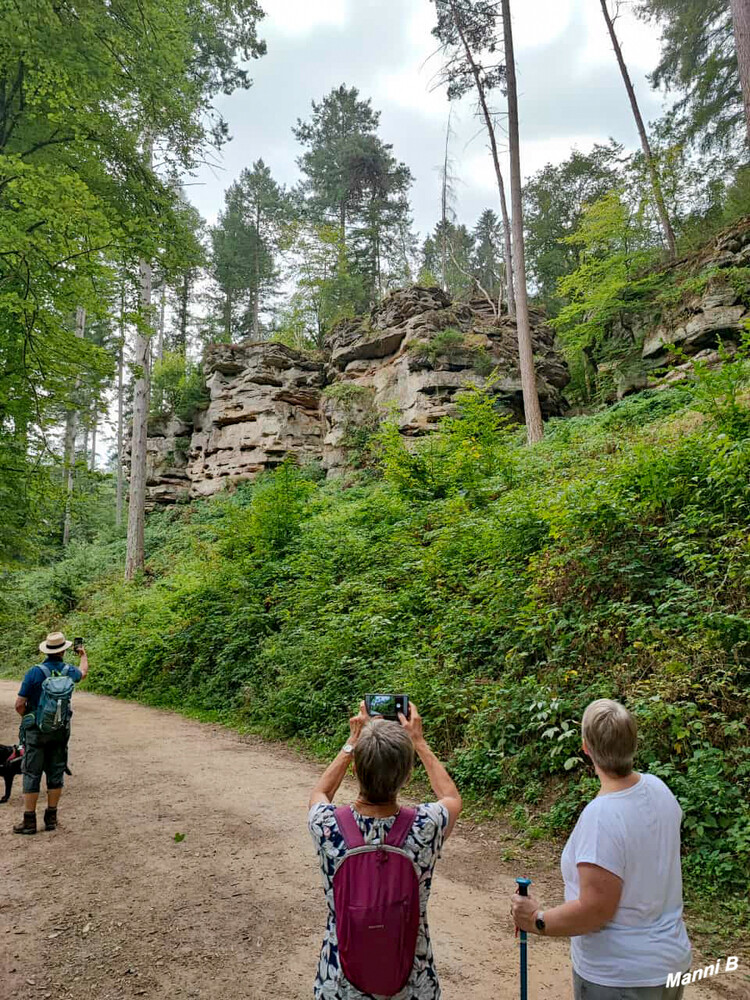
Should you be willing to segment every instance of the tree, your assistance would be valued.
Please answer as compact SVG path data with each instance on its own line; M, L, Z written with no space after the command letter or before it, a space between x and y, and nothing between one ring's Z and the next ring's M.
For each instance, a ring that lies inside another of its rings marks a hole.
M653 236L644 220L643 205L634 208L629 203L622 188L610 192L594 203L584 207L580 227L565 242L579 253L579 267L560 281L560 292L567 303L553 323L561 338L568 357L573 359L578 352L585 351L595 356L604 343L613 319L642 304L642 292L653 285L655 277L647 273L658 252L654 245Z
M674 232L665 201L657 164L654 156L633 85L614 26L614 21L609 12L608 0L600 0L601 8L629 99L639 135L643 153L648 169L654 197L670 258L674 259L676 255L676 244ZM620 0L616 0L618 7Z
M638 0L637 9L642 18L660 23L662 31L662 50L660 62L651 78L654 87L664 87L680 94L675 110L687 139L698 142L705 151L727 150L736 145L738 135L744 136L745 118L730 0Z
M108 308L116 264L156 258L177 239L174 192L142 159L143 136L153 135L162 176L194 166L207 142L221 142L227 131L221 117L211 112L214 94L249 84L248 72L238 62L264 53L255 31L261 12L254 0L226 0L214 5L198 5L189 0L120 0L115 4L84 3L74 5L43 0L26 0L21 4L3 1L3 43L0 59L0 339L4 355L0 369L0 447L10 445L5 466L24 458L18 469L37 470L53 461L48 424L71 399L77 375L113 365L113 359L90 343L78 343L66 318L80 305L94 319ZM0 496L0 522L12 501L10 492Z
M494 211L488 208L481 215L472 234L473 242L472 269L477 290L494 304L502 302L504 278L503 271L504 267L503 252L504 234L502 224Z
M541 410L536 382L531 329L527 293L527 280L525 254L520 145L519 115L510 0L502 0L502 13L505 50L505 71L508 101L508 124L511 166L511 189L513 240L513 264L516 276L516 309L520 372L521 376L528 441L534 443L542 439L544 432Z
M341 245L347 249L349 268L366 282L368 290L366 305L372 304L383 292L383 256L390 246L402 246L405 234L409 229L407 192L412 182L411 171L393 156L392 146L383 142L378 134L381 113L374 110L370 100L361 100L357 89L343 85L331 91L320 103L312 101L312 115L306 123L299 119L293 133L306 150L298 161L304 176L301 191L305 198L305 211L317 226L335 224L339 227Z
M750 3L746 0L731 0L731 7L740 80L743 97L748 145L750 148Z
M623 148L612 141L608 145L596 144L588 154L574 150L568 159L558 165L549 164L528 180L524 188L524 213L528 272L537 298L552 316L556 315L563 304L558 289L560 279L575 270L578 264L578 249L566 240L579 228L584 208L621 184Z
M447 83L449 100L459 100L474 88L476 92L479 110L487 133L497 184L504 230L504 251L509 315L514 317L516 308L511 240L511 228L496 132L496 116L490 107L488 94L505 83L505 66L495 57L500 44L497 35L497 4L486 0L435 0L438 22L432 33L441 43L446 60L442 72L442 81Z
M225 196L225 208L212 232L213 260L213 273L224 298L225 329L228 336L232 335L235 326L256 339L260 338L260 315L262 304L274 292L279 276L277 260L290 217L289 199L285 190L276 183L262 158L252 168L243 170L238 180L231 185Z
M422 280L427 281L442 273L442 286L455 300L468 301L473 297L476 288L474 273L474 240L465 225L449 221L437 223L434 231L424 242L422 250Z

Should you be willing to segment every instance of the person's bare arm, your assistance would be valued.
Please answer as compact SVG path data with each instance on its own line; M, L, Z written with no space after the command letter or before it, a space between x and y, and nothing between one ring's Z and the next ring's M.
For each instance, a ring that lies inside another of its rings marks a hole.
M400 714L399 717L401 724L411 736L415 751L424 765L432 788L439 802L447 808L449 815L449 821L445 835L446 839L451 833L462 809L462 799L455 784L444 766L430 748L424 736L422 720L415 705L411 702L409 719Z
M550 909L543 911L546 928L543 936L568 937L596 932L606 925L613 917L619 905L623 884L622 879L603 868L589 863L579 863L578 867L580 890L579 898ZM526 897L514 894L512 908L515 924L523 930L538 934L535 924L536 915L540 908L538 903L532 896Z
M23 697L17 696L15 704L15 710L20 716L24 716L26 714L27 704L27 699Z
M80 655L79 669L82 675L81 679L85 679L89 671L89 665L86 650L81 646Z
M344 778L353 758L352 753L347 753L342 750L322 775L312 790L309 801L309 808L320 803L331 803ZM357 740L368 718L364 701L360 705L360 713L349 720L350 728L350 735L348 743L352 746L356 745Z

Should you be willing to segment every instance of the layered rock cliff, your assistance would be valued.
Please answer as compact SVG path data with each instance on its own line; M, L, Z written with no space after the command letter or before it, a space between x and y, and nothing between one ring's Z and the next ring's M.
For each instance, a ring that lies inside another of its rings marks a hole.
M608 333L605 346L612 360L593 362L599 373L611 372L614 392L619 399L631 392L672 383L689 374L690 364L674 367L665 379L660 377L663 369L673 360L671 350L674 346L690 357L700 358L710 364L721 363L717 348L720 341L731 351L750 320L750 219L743 219L730 229L718 235L698 252L676 262L657 274L653 290L642 302L615 318Z
M148 447L148 492L150 507L214 494L280 463L290 453L302 461L318 461L332 476L347 467L358 440L386 416L395 414L403 435L412 437L429 433L450 410L456 392L469 384L490 385L500 408L519 421L523 419L522 394L518 370L515 322L496 318L488 303L455 304L440 289L415 287L393 293L365 319L347 321L333 330L319 359L270 341L214 345L205 352L204 367L210 400L189 425L174 419L155 422L150 428ZM535 356L539 396L545 416L562 414L566 406L562 392L569 380L567 368L554 348L553 335L540 313L533 314Z

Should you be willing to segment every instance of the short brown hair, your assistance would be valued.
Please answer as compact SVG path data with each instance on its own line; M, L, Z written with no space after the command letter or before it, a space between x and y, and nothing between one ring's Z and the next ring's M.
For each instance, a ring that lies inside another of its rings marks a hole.
M637 726L635 718L621 703L607 699L600 699L589 704L584 713L582 723L582 736L591 757L602 771L620 777L627 777L633 771L633 762L637 747Z
M398 722L381 719L372 719L364 727L354 749L354 762L362 796L371 804L382 804L395 801L397 794L410 778L414 763L414 751L411 738Z

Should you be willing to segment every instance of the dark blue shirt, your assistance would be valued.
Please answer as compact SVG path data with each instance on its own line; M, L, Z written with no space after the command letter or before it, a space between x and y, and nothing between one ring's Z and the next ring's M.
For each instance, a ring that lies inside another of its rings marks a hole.
M45 675L39 664L29 669L24 676L18 696L27 700L26 712L30 713L36 711L41 695L42 684L45 679ZM66 673L76 684L80 681L83 675L77 667L60 661L46 660L43 665L47 667L52 673L59 672L66 668Z

